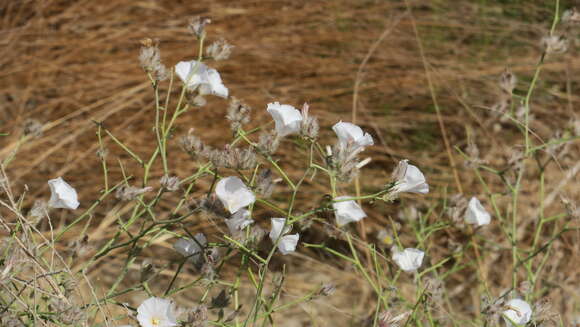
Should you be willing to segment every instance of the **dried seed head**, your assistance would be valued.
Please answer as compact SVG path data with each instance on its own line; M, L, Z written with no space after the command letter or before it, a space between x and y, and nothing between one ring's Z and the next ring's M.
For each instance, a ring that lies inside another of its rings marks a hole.
M192 18L188 27L190 32L199 39L200 38L205 37L205 26L211 22L210 18L197 16L197 17Z
M7 312L5 312L0 320L1 326L10 327L26 327L26 325L15 315L11 313Z
M264 132L259 136L258 149L265 154L270 155L274 153L277 149L279 145L280 141L280 137L278 135L275 131L266 132L268 131Z
M504 71L500 77L499 84L500 87L503 92L510 96L512 95L517 83L517 78L510 70L506 69Z
M567 10L563 13L562 18L562 22L565 24L573 25L577 25L580 24L580 14L575 7L571 9Z
M193 128L189 130L187 135L183 136L180 140L180 144L182 149L189 154L194 158L201 157L207 158L210 154L213 151L211 147L205 145L198 137L193 134L194 130Z
M151 187L139 188L131 186L126 185L122 185L122 186L118 188L115 195L117 199L124 201L130 201L135 199L142 194L152 191L154 189Z
M156 268L152 263L150 260L146 259L141 263L140 274L140 282L142 283L147 281L156 274Z
M542 46L547 54L558 54L566 52L568 48L569 43L567 39L560 35L551 35L549 36L545 36L541 41Z
M171 177L167 175L164 175L161 179L160 183L163 188L171 192L177 191L179 189L180 181L178 177L177 176L173 176Z
M146 72L151 74L152 78L157 81L161 81L166 79L169 75L166 66L161 63L160 55L160 51L156 42L148 38L141 41L142 45L139 56L139 60L142 67Z
M268 198L271 196L275 186L275 182L273 181L273 177L271 169L262 169L258 174L256 182L256 193L260 195L260 196L264 198Z
M96 152L96 156L101 160L106 160L107 157L109 152L107 148L99 148Z
M243 149L236 148L226 145L225 149L224 151L214 150L209 154L208 158L212 163L215 167L222 168L220 167L241 170L253 169L257 163L257 159L255 154L251 148Z
M206 48L206 52L207 56L217 61L225 60L229 58L234 47L234 46L228 44L226 40L222 39L214 42Z
M28 214L31 218L37 219L36 224L41 219L47 215L48 211L48 204L46 201L40 200L36 200L33 206L30 210Z
M251 108L236 98L232 97L228 108L226 117L230 122L231 129L235 132L250 121L250 116Z
M208 308L204 305L200 305L192 308L187 314L187 319L183 322L184 326L191 327L203 327L207 326L208 316Z
M220 200L213 193L211 196L205 197L198 201L194 201L194 209L198 209L204 212L224 219L229 217L228 213L227 213L225 208Z
M311 116L309 114L309 105L306 103L304 103L301 114L303 118L301 125L301 132L300 130L301 135L310 139L316 139L318 135L319 131L319 126L317 117Z
M86 315L84 311L79 307L69 304L61 299L53 298L49 306L54 313L57 320L65 324L70 325L72 324L77 325L81 325L86 319Z
M327 283L322 286L317 295L319 296L323 296L325 297L333 295L336 291L336 289L335 285L331 283Z
M29 136L33 137L31 138L36 138L42 136L43 126L38 120L32 119L28 119L24 121L23 131L24 135Z

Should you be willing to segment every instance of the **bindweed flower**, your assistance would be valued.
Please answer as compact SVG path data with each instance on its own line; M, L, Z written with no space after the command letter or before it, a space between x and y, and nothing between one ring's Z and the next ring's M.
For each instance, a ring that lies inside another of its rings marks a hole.
M408 164L408 160L401 160L393 173L393 178L396 183L391 192L391 193L396 194L405 192L425 194L429 193L429 187L423 174L416 166Z
M491 219L490 215L476 197L472 197L470 200L466 210L465 219L466 223L475 225L480 226L489 224Z
M282 235L286 234L291 230L291 226L285 226L286 220L285 218L271 218L271 230L269 234L270 239L274 242Z
M281 137L300 132L303 118L301 114L297 109L290 105L282 104L277 102L267 104L267 110L275 121L275 127L277 134Z
M54 208L77 209L80 204L78 200L78 196L76 190L66 182L61 177L57 177L59 178L49 180L48 182L50 189L51 193L51 197L48 206Z
M223 83L217 70L213 69L202 63L195 60L189 61L180 61L175 67L175 72L183 82L189 90L193 90L199 87L198 91L200 95L212 94L224 98L228 98L228 90Z
M233 176L229 177L223 178L217 183L215 192L217 196L227 210L232 214L245 207L251 204L255 201L255 196L252 192L243 182L240 178Z
M254 222L251 218L250 213L247 209L241 209L236 212L228 219L226 219L226 223L231 234L233 235L237 234L248 226Z
M297 233L295 234L282 236L278 244L278 250L284 255L294 252L297 246L297 244L299 240L299 234Z
M351 222L356 222L366 217L365 213L357 203L353 200L345 201L341 201L341 200L349 198L349 196L342 196L336 198L332 205L335 212L336 222L338 226L343 226Z
M153 189L152 187L148 187L140 188L132 186L126 185L121 185L117 190L115 194L115 197L120 200L125 201L129 201L134 200L141 195L148 192L152 191Z
M291 226L285 226L286 222L286 218L271 218L271 230L269 234L270 239L274 242L278 241L278 250L284 255L295 251L299 238L299 234L284 235L291 231Z
M357 150L374 144L372 136L370 134L366 133L358 126L354 124L340 121L332 127L337 136L339 141L339 145L344 148L350 145L353 145L353 150Z
M175 316L175 312L173 304L170 300L155 297L151 297L143 302L137 309L137 319L142 327L169 327L178 326L177 320Z
M200 255L207 243L207 240L204 234L199 233L194 236L194 239L188 238L181 238L174 243L173 246L176 251L193 262L196 263L200 260Z
M408 272L413 272L417 270L421 266L424 256L424 252L418 249L412 248L407 248L400 252L397 247L393 248L392 258L395 262L403 271Z
M530 321L532 313L531 307L528 303L523 300L519 299L512 299L506 303L505 307L507 308L503 313L504 319L507 326L517 326L524 325Z

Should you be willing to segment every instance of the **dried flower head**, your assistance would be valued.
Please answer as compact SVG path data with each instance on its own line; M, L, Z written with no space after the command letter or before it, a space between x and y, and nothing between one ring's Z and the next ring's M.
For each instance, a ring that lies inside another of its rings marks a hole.
M216 168L217 167L229 168L237 170L243 170L252 169L256 166L257 162L256 154L252 150L251 148L243 149L232 147L226 144L224 151L214 150L210 152L208 158Z
M161 178L160 182L161 186L165 189L171 192L177 191L179 189L180 181L178 177L174 176L165 175Z
M237 236L247 227L253 223L250 212L246 209L241 209L236 212L228 219L226 219L226 224L230 232L233 236Z
M187 312L187 317L185 321L184 320L184 325L190 327L203 327L207 326L208 316L208 308L204 305L200 305L193 308Z
M267 155L271 155L278 149L280 142L280 137L276 131L267 131L260 134L257 149L258 147L259 151Z
M50 303L50 309L54 312L56 319L62 323L69 325L82 325L86 318L86 314L84 310L77 306L71 304L70 301L66 301L57 298L53 298Z
M193 17L190 22L188 27L190 32L195 36L199 38L205 37L205 27L206 25L211 23L210 19L206 17L196 16L198 17Z
M501 89L506 95L511 96L517 84L517 78L511 71L506 68L502 74L501 75L499 81L499 85Z
M214 42L206 48L206 52L207 56L217 61L225 60L229 58L234 47L234 46L228 44L226 40L222 39Z
M560 54L566 52L568 48L568 40L560 35L550 35L542 38L541 43L544 50L547 54Z
M140 50L139 59L141 66L145 71L145 72L150 73L152 78L157 81L161 81L166 79L169 75L166 66L161 63L160 55L160 51L157 44L148 38L141 41L142 45L143 45Z
M136 188L138 187L130 186L125 184L119 187L116 192L115 195L116 198L123 201L129 201L134 200L139 196L145 193L152 191L153 189L152 187Z
M265 168L260 170L257 176L256 181L256 193L260 195L261 197L265 198L269 198L272 194L276 183L273 179L272 170Z
M301 130L300 133L301 135L310 139L317 139L319 131L319 126L317 117L311 116L309 113L309 105L305 102L302 108L301 114L303 118L301 126Z
M182 149L189 154L194 158L203 157L208 158L210 154L213 150L210 146L205 145L197 136L193 134L194 130L193 128L189 130L187 135L183 136L180 140L180 144Z
M43 126L38 120L34 119L28 119L24 121L23 130L24 135L29 136L33 138L36 138L42 136L43 128Z
M231 97L230 103L228 107L226 118L230 121L230 125L233 132L238 131L243 125L249 123L250 119L251 108L241 101L235 97Z
M176 241L173 245L174 249L189 260L192 263L197 267L200 267L204 262L203 251L207 244L207 239L203 233L198 233L192 238L181 238Z
M562 14L562 22L565 24L572 25L576 25L580 24L580 14L575 7L571 9L567 10Z

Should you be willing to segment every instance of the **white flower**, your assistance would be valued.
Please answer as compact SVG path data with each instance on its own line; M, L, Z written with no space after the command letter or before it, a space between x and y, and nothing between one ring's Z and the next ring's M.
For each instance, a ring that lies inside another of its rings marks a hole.
M195 60L189 61L180 61L175 67L175 72L187 87L191 89L194 89L199 86L199 92L201 95L210 94L224 98L228 98L228 90L224 85L219 74L216 69L211 68L204 64Z
M199 233L194 236L194 239L188 238L181 238L175 242L173 246L176 251L182 255L186 257L190 257L190 259L194 259L195 255L200 253L207 243L207 240L204 234Z
M520 299L512 299L506 304L507 310L503 311L504 319L508 327L509 326L517 326L513 324L524 325L529 322L531 318L532 312L531 306L526 302Z
M142 327L169 327L178 326L177 320L174 312L173 303L169 300L155 297L151 297L143 302L137 309L137 319Z
M59 178L49 180L48 182L51 192L51 197L49 201L49 206L55 208L77 209L80 203L79 203L77 194L76 190L62 179L62 177L57 177Z
M270 239L275 243L280 237L280 239L278 242L278 248L280 252L284 255L295 251L299 238L299 234L284 235L291 231L292 226L285 226L286 222L286 218L271 218L271 230L269 234Z
M271 218L271 230L269 234L270 239L274 242L281 236L290 232L291 228L291 226L285 226L286 220L285 218Z
M336 134L339 140L340 147L346 148L350 143L356 149L363 148L374 144L372 136L368 133L364 133L362 129L358 126L354 124L340 121L332 127L333 130Z
M229 229L231 234L236 234L244 229L248 226L254 222L251 218L250 213L247 209L240 209L231 216L230 219L226 219L226 223Z
M300 131L303 118L301 114L297 109L290 105L282 104L277 102L267 104L267 110L275 121L275 128L278 135L282 137L290 134L297 133Z
M223 178L217 183L215 193L225 207L230 213L234 213L243 208L251 204L255 201L255 196L252 192L243 182L240 178L234 176Z
M336 222L338 226L342 226L347 224L351 222L356 222L366 217L365 212L361 208L354 200L344 201L339 201L341 200L349 198L349 196L342 196L335 198L336 203L335 201L332 205L335 212Z
M474 224L478 226L486 225L490 223L491 217L490 215L482 205L476 197L472 197L470 200L466 211L465 218L466 223L470 224Z
M284 255L286 255L290 253L295 251L299 238L299 233L291 235L286 235L281 237L278 246L278 250Z
M407 248L400 252L397 248L393 248L392 258L395 262L403 271L408 272L412 272L417 270L421 266L424 256L424 252L418 249L412 248Z
M401 160L393 173L393 178L395 179L396 183L392 191L394 194L399 193L406 192L426 194L429 192L429 187L423 174L416 166L408 164L408 160Z

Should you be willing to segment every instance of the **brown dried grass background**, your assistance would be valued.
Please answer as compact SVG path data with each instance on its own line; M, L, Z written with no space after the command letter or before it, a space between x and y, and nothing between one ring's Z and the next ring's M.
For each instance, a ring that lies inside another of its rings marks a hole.
M380 205L366 207L365 236L371 241L375 232L388 224L388 219L407 205L422 201L427 205L458 191L441 135L411 20L415 19L451 146L465 147L467 130L473 132L485 160L502 167L522 138L518 131L504 124L501 130L493 131L497 121L489 110L498 98L497 78L507 65L521 78L517 89L525 92L541 51L538 40L548 32L552 11L544 2L504 4L464 1L414 1L412 17L402 1L224 1L5 1L0 4L0 131L11 135L0 138L2 158L19 149L7 172L18 190L29 189L24 205L29 207L37 197L48 198L47 179L63 175L79 192L83 209L98 196L102 180L93 120L104 122L104 126L139 154L148 154L154 144L153 123L153 94L137 60L140 38L159 39L163 62L168 65L194 57L196 43L186 30L188 18L197 15L210 16L209 42L223 37L236 46L230 60L210 64L219 70L230 93L254 107L254 125L268 121L264 106L273 100L298 106L307 101L331 141L330 126L338 120L352 121L353 89L359 66L375 42L387 31L362 71L357 106L357 122L373 133L377 145L365 153L374 158L360 179L363 190L371 190L384 184L398 158L409 158L425 172L433 191L426 199L412 198L390 206ZM299 307L292 312L294 319L280 325L297 327L315 319L319 325L345 325L345 315L356 321L373 311L371 296L363 281L317 253L301 248L299 256L284 259L289 268L288 296L302 294L323 276L339 285L339 292L329 302ZM544 142L567 125L570 118L578 112L578 54L574 38L567 54L549 58L532 106L534 116L533 129ZM579 235L568 232L557 244L544 274L547 295L553 299L557 310L570 320L578 310L578 271ZM190 128L215 147L230 134L224 115L227 102L213 97L205 108L191 110L178 122L169 160L174 174L184 178L196 168L178 148L176 139ZM578 200L578 142L574 142L558 165L550 165L546 175L547 214L563 211L557 195L562 191ZM448 285L460 312L471 313L478 299L473 269L449 278ZM115 232L114 217L126 208L124 203L105 202L92 220L98 226L90 236L92 242L104 241ZM526 240L539 207L537 179L525 182L521 209L523 220L519 231ZM493 268L511 264L508 253L482 258L497 294L509 286L509 276ZM480 183L452 148L461 185L466 195L483 194ZM109 140L111 176L120 178L117 158L121 158L130 173L137 168L128 156ZM24 122L32 117L44 125L43 136L18 145ZM307 205L321 198L326 186L311 183L300 200ZM290 141L279 154L285 169L294 170L289 160L301 156ZM447 239L437 240L429 254L434 260L448 253ZM89 273L90 278L105 277L99 269L114 271L121 261L110 260ZM191 226L193 230L213 228L211 220ZM486 175L487 183L499 188L499 179ZM52 218L64 223L69 213ZM158 181L163 171L156 169L153 180ZM412 235L403 236L404 241L412 243ZM170 243L160 242L159 246L170 247ZM500 229L489 229L490 235Z

